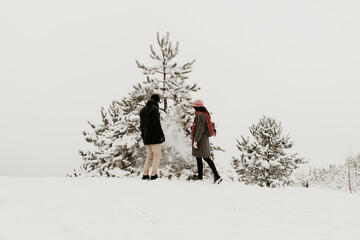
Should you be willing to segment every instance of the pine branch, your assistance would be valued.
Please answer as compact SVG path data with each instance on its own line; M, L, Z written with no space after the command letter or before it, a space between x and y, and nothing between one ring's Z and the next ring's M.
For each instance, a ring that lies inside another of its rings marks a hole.
M155 33L157 34L157 39L159 46L161 46L160 33L159 32Z
M137 60L135 60L136 63L139 69L140 68L145 70L149 69L147 68Z

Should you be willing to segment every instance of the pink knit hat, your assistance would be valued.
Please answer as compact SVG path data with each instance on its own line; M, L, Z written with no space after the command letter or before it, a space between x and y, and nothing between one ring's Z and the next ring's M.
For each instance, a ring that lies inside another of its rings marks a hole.
M204 102L202 100L198 99L194 101L193 106L194 107L204 107Z

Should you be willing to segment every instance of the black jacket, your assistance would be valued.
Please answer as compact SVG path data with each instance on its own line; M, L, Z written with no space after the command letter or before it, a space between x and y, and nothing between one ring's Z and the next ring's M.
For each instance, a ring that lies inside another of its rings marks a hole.
M159 107L158 103L152 100L149 100L146 105L140 112L140 121L141 135L145 145L156 144L157 144L161 143L165 141L165 137L161 126L160 119Z

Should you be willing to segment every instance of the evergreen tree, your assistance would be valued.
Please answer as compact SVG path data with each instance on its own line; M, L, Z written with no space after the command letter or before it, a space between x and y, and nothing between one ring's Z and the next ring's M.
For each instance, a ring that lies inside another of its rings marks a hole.
M113 101L107 112L103 109L101 110L102 124L96 125L89 122L93 132L91 133L84 131L85 139L95 147L96 151L79 151L84 161L81 169L83 175L98 176L115 176L141 173L146 153L141 137L140 130L139 112L145 105L152 94L156 93L160 95L162 99L160 108L162 123L166 139L163 145L163 156L159 166L160 176L172 177L189 176L193 175L194 168L194 162L191 156L191 149L190 130L185 127L192 123L193 113L191 93L199 90L197 84L187 84L188 76L195 60L181 65L174 61L179 52L179 43L173 44L169 38L169 33L162 38L157 32L157 42L160 48L158 52L151 44L150 48L151 52L150 57L157 62L152 66L146 66L136 60L137 65L146 77L144 81L133 86L133 90L125 97L118 101Z
M80 150L79 153L83 158L84 162L81 168L80 174L75 172L74 176L82 174L82 170L86 169L88 171L94 171L92 175L98 175L102 175L103 173L99 167L106 163L104 159L97 157L103 153L103 150L109 147L109 143L106 137L106 133L109 132L110 123L107 117L107 112L102 107L101 110L102 123L97 125L92 123L89 120L88 122L90 126L94 132L90 133L86 131L82 131L86 141L93 144L93 146L99 151L89 151L85 152Z
M273 187L288 184L293 170L297 168L300 163L305 163L303 159L297 157L297 154L290 154L286 151L292 148L293 144L290 140L289 135L283 137L281 123L277 123L275 119L263 116L258 123L251 126L249 130L255 141L251 144L249 137L245 138L241 135L242 141L237 140L237 147L240 152L240 158L233 158L232 164L239 176L239 180L244 182L247 184L256 184L262 186Z

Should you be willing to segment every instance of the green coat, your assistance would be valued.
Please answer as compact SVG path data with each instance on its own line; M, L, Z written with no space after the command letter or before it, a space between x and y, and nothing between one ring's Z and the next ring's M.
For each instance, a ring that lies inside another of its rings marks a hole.
M193 137L194 135L193 142L196 141L198 146L196 150L192 145L192 154L194 157L205 158L210 158L210 147L209 138L210 134L207 125L205 116L202 114L198 114L195 118L195 123Z

